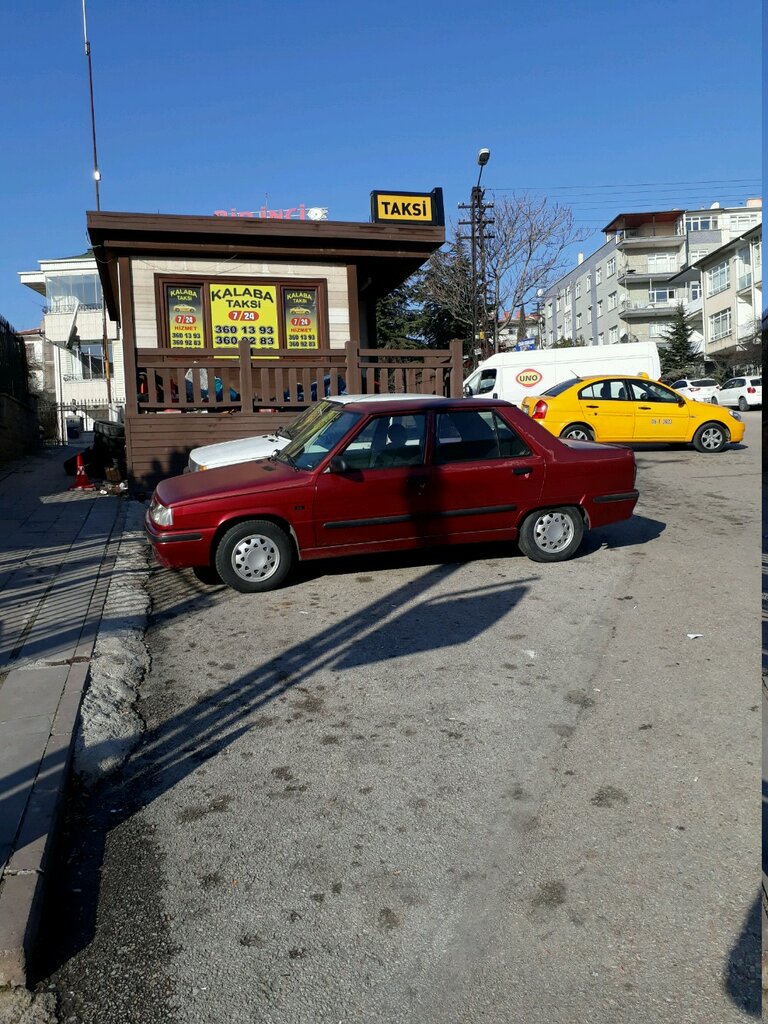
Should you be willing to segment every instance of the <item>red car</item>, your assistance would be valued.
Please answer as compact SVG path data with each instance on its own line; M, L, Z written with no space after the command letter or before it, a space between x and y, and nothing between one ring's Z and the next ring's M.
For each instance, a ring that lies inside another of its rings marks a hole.
M157 485L144 524L158 561L166 567L192 567L218 578L240 592L257 592L278 588L298 560L469 542L516 539L525 555L537 561L559 561L575 555L586 529L630 518L638 497L634 454L627 449L588 442L562 441L505 401L429 398L406 401L333 405L310 428L268 459L169 478Z

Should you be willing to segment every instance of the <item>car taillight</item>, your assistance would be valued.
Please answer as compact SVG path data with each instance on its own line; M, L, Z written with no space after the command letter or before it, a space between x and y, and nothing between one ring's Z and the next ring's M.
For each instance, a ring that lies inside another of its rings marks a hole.
M533 411L532 418L540 420L544 419L548 410L548 404L542 400L538 400Z
M690 386L689 389L691 392L695 392L699 390L701 390L697 387Z
M756 393L756 389L753 387L748 387L747 389L747 393L754 394Z

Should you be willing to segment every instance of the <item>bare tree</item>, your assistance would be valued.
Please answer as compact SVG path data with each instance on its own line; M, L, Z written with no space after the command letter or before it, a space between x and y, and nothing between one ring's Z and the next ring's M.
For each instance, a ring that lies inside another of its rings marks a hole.
M494 201L493 224L485 240L486 300L488 320L497 326L502 310L514 311L533 301L537 289L547 287L563 268L565 249L585 236L576 229L573 212L569 207L549 203L546 198L535 198L522 194ZM419 291L421 300L449 310L454 320L464 328L467 348L471 349L471 332L473 320L473 296L472 263L468 240L455 229L449 245L432 256L423 273ZM495 340L497 336L495 328L491 333Z

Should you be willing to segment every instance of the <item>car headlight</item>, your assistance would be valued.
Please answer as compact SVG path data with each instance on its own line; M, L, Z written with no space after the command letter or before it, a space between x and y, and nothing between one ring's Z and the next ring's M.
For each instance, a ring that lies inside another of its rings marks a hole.
M173 511L171 507L164 506L153 494L149 509L149 516L152 522L160 526L173 526Z
M743 420L741 416L738 412L731 410L730 409L730 413L733 418L739 421Z

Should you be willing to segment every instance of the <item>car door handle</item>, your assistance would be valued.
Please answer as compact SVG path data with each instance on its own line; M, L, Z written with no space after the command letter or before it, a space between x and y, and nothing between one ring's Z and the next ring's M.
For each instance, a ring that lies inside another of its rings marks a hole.
M646 405L640 405L638 408L642 410L649 410L653 407Z
M519 467L513 467L513 475L527 475L533 472L534 467L530 466L523 466Z
M425 489L427 482L427 478L423 477L408 477L406 486L410 488L421 489Z
M600 405L594 404L587 404L586 407L590 409L598 409Z

